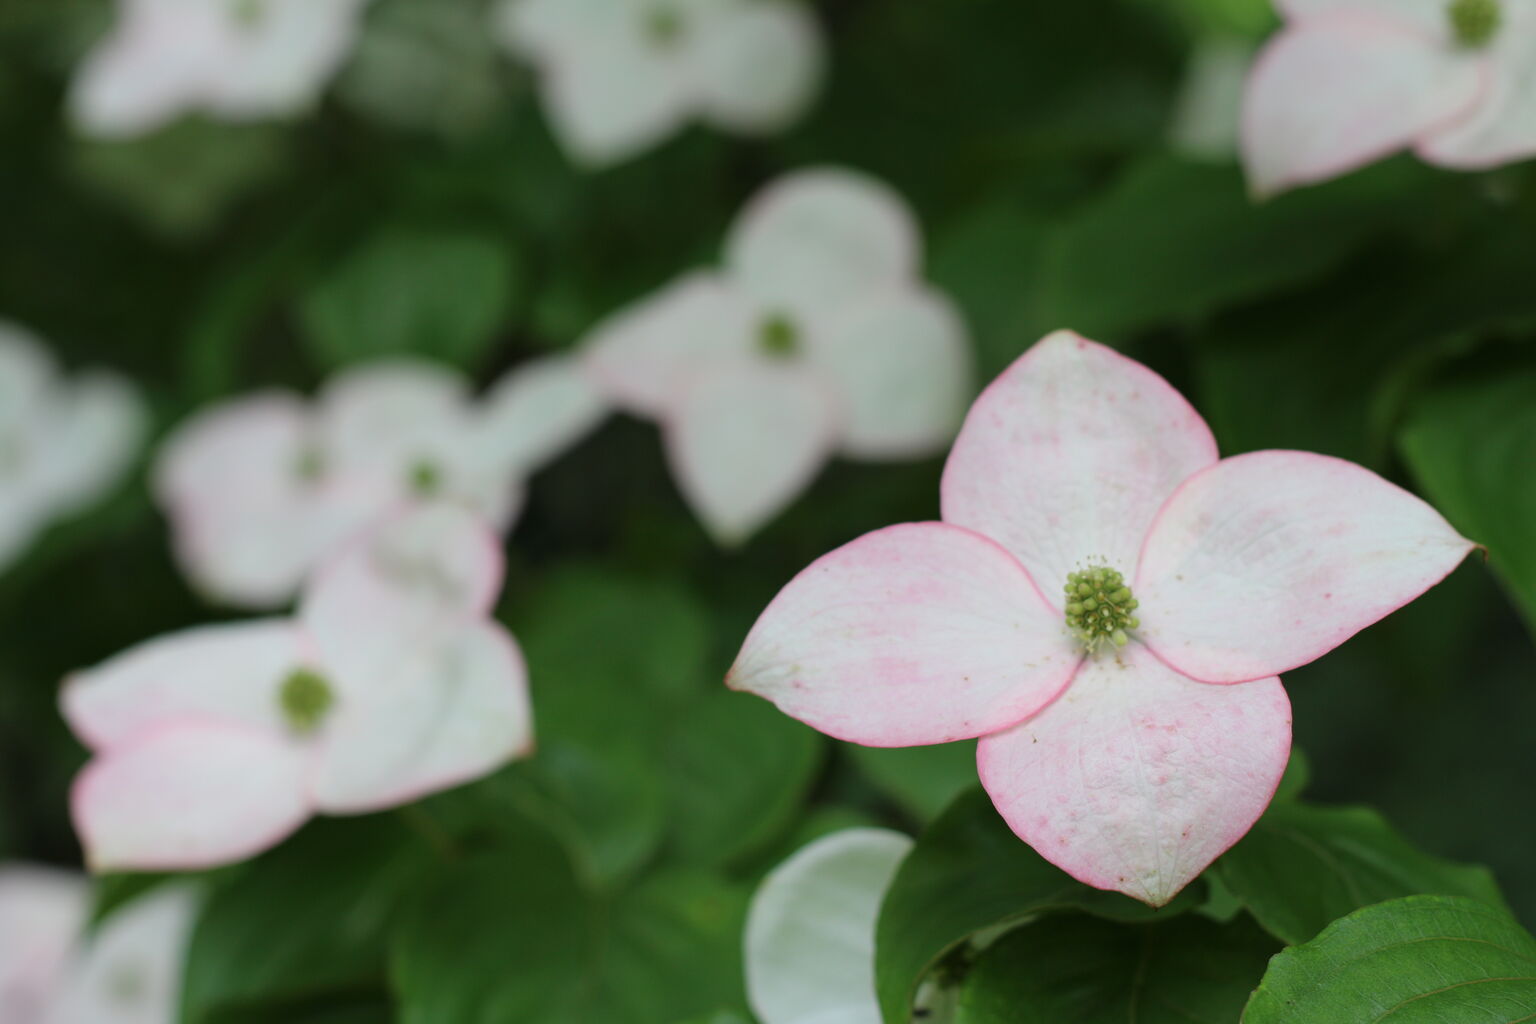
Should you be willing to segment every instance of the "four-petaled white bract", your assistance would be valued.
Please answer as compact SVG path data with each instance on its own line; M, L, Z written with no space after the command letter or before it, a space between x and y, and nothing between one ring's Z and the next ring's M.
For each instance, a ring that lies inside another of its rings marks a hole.
M832 454L876 461L934 455L952 438L971 391L971 365L964 323L947 299L921 281L920 229L901 199L881 183L851 171L822 169L795 173L771 185L748 204L728 235L723 270L695 272L599 325L585 345L594 375L616 404L662 423L670 462L683 494L717 540L728 544L743 540L793 500Z
M25 864L0 865L0 1020L7 1024L174 1024L179 1018L182 967L199 898L194 886L164 885L116 909L88 935L92 897L87 879L74 873Z
M1035 345L976 401L949 457L942 484L942 520L877 530L823 557L790 582L754 625L729 676L729 685L767 697L788 713L835 737L870 746L908 746L976 738L980 779L1011 828L1043 856L1087 884L1163 905L1245 832L1268 805L1290 750L1290 706L1276 674L1306 664L1426 590L1452 570L1472 547L1423 501L1355 464L1316 454L1269 450L1218 460L1215 440L1195 410L1156 373L1104 347L1063 331ZM1139 623L1091 652L1064 625L1068 602L1062 599L1069 574L1101 566L1124 574Z
M184 114L197 112L228 120L262 119L286 114L313 105L350 50L368 0L117 0L116 23L79 68L69 97L73 117L83 131L100 137L130 137L152 132Z
M75 781L71 804L77 832L94 869L184 869L234 862L277 843L314 813L351 814L386 808L482 776L532 748L525 665L513 638L488 615L501 585L502 555L495 533L460 506L438 503L417 506L363 535L320 569L305 591L297 617L198 627L144 643L68 680L61 700L66 719L95 755Z
M1244 101L1243 152L1252 187L1260 195L1328 179L1410 146L1426 161L1450 168L1481 169L1536 156L1536 0L1482 0L1490 38L1473 42L1459 37L1455 21L1456 0L1276 0L1287 26L1265 47L1250 78Z
M855 828L833 833L804 846L767 876L754 896L749 912L744 943L746 981L750 1005L761 1024L880 1024L874 965L876 923L883 898L900 864L912 847L912 839L898 832L878 828Z
M271 608L287 603L315 564L346 538L414 497L434 496L463 502L502 530L511 524L522 502L522 483L535 469L592 429L606 409L576 364L553 357L514 370L481 398L472 398L468 381L453 371L423 362L385 361L350 369L332 379L313 406L287 392L268 392L224 402L193 417L168 440L156 464L156 492L172 523L178 559L190 579L212 598L240 607Z
M93 371L65 381L48 353L33 336L18 327L0 321L0 570L18 558L30 543L48 524L93 502L121 478L137 454L147 430L147 414L140 396L124 381L113 375Z
M819 88L824 58L821 32L804 0L503 0L498 27L507 46L536 65L549 122L566 150L579 162L597 167L625 160L659 143L694 117L736 134L765 134L782 130L799 117Z

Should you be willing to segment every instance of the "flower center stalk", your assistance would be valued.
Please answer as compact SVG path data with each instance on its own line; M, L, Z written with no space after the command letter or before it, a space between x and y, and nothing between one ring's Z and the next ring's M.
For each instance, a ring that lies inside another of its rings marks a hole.
M1119 648L1128 644L1128 632L1139 627L1139 619L1133 615L1139 605L1120 572L1104 566L1095 566L1070 573L1064 586L1066 623L1090 653L1107 643Z
M1451 0L1447 10L1454 34L1459 44L1468 48L1483 48L1492 41L1502 26L1503 15L1500 0Z
M793 321L783 314L774 314L765 318L759 326L758 337L758 348L763 354L776 359L788 359L797 355L802 347L800 331Z
M300 667L288 675L281 685L279 692L279 703L285 718L294 732L303 735L313 732L322 722L334 703L334 694L328 682L314 670Z

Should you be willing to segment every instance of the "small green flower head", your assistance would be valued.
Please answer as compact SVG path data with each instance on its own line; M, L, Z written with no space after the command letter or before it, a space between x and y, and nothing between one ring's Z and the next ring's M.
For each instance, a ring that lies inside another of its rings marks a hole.
M655 45L662 47L668 47L676 43L683 33L685 25L682 16L671 5L655 8L649 15L646 22L646 33Z
M334 703L334 693L325 678L309 668L300 668L293 671L282 683L279 693L279 702L284 716L292 729L301 735L313 732L322 722Z
M440 492L442 485L442 472L439 466L430 460L424 459L415 463L411 468L409 482L412 493L423 498L432 498Z
M325 461L321 452L316 447L307 447L302 450L294 467L295 474L306 483L313 483L319 480L325 473Z
M1457 41L1463 46L1469 48L1482 48L1489 44L1500 30L1503 18L1500 0L1451 0L1448 7L1448 15Z
M233 17L236 24L243 29L254 29L260 26L267 16L266 0L236 0L233 6Z
M1120 572L1103 566L1095 566L1070 573L1064 588L1067 625L1091 653L1108 643L1117 648L1127 645L1129 632L1139 627L1139 619L1133 616L1138 604Z
M787 317L781 314L775 314L764 319L759 327L758 346L760 351L772 358L783 359L791 358L799 353L801 346L800 332L794 323Z

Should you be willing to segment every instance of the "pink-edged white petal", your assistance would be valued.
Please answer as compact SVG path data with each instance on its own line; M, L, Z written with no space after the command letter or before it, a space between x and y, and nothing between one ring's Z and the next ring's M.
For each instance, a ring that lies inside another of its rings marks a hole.
M230 38L230 61L206 77L198 96L201 105L230 118L264 117L302 109L314 103L351 50L367 0L258 0L257 14L247 22L239 0L225 0L224 29Z
M24 422L37 403L45 399L60 373L50 352L31 331L16 324L0 320L0 429L13 429Z
M327 471L349 477L363 475L379 479L387 488L406 492L413 470L423 461L433 461L445 446L444 439L467 434L470 411L469 381L457 372L430 362L400 359L374 362L347 370L328 381L317 402L315 436Z
M704 117L721 128L742 133L768 133L782 130L801 116L818 90L824 72L825 54L820 29L808 5L792 0L769 0L739 5L718 17L700 19L697 36L687 48L693 87Z
M1106 347L1063 330L1036 344L990 385L974 403L948 459L942 483L943 519L986 535L1013 552L1050 600L1056 601L1069 573L1088 564L1104 564L1131 577L1146 533L1160 507L1185 478L1217 461L1216 444L1207 426L1186 400L1156 373Z
M972 363L965 324L952 304L942 294L923 288L899 288L852 305L809 338L810 358L837 380L843 400L842 452L856 458L883 459L920 457L942 451L955 436L972 393Z
M0 1019L9 1024L43 1024L45 1008L52 1003L71 954L89 919L91 896L86 878L76 873L38 865L11 863L0 866Z
M1489 78L1487 91L1471 113L1421 140L1417 150L1424 159L1443 166L1467 169L1486 169L1536 155L1536 4L1526 0L1513 0L1502 5L1504 22L1486 54Z
M968 530L939 522L897 525L868 534L822 557L794 578L769 605L750 632L727 680L731 687L765 696L787 713L836 738L871 746L890 747L940 743L975 737L1009 727L1042 708L1067 686L1080 657L1058 614L1051 609L1019 563L996 543Z
M860 172L837 168L823 168L796 172L776 180L756 195L739 215L726 240L726 261L740 286L752 292L762 306L812 322L851 299L914 279L920 263L921 239L918 224L902 198L886 185Z
M274 731L188 718L136 733L130 740L97 755L77 776L72 791L72 818L93 871L195 869L237 862L276 844L304 823L311 810L305 787L309 756L307 748Z
M110 748L160 724L193 718L280 732L285 727L278 696L283 682L295 670L312 662L315 656L298 628L290 621L273 619L193 628L142 643L94 667L71 675L59 697L64 716L80 740L95 750Z
M577 359L553 355L518 368L499 380L482 399L476 431L486 466L526 476L571 447L596 428L608 412L608 406L591 377Z
M1301 23L1338 16L1389 23L1399 28L1416 30L1422 35L1449 43L1451 39L1446 0L1276 0L1276 8L1290 23Z
M880 1024L881 1017L876 995L874 964L876 923L886 890L913 844L908 836L886 829L858 828L837 832L810 843L770 872L753 896L745 932L745 965L749 1004L761 1024Z
M693 102L683 69L666 47L651 45L640 26L632 33L605 34L544 57L541 69L542 100L551 128L573 161L594 168L617 164L653 147L682 127L692 112Z
M809 485L835 447L839 426L836 398L822 377L804 366L761 359L740 359L700 371L676 399L664 421L668 458L683 495L715 539L724 546L740 543L780 512Z
M1193 159L1212 162L1228 162L1238 157L1243 87L1255 58L1255 44L1244 38L1224 35L1214 35L1197 43L1186 65L1170 128L1170 141L1177 152Z
M72 965L62 989L45 1018L45 1024L167 1024L179 1018L183 970L201 896L196 887L184 884L163 885L115 910L97 929L85 949Z
M749 298L718 273L697 272L686 275L657 293L613 315L598 325L582 344L586 364L604 393L627 411L653 416L661 414L699 368L701 361L735 356L751 350L758 313Z
M537 60L580 45L594 36L605 36L624 29L624 7L609 0L501 0L495 15L495 26L499 40L513 52Z
M1351 462L1306 452L1266 451L1230 458L1188 480L1168 502L1148 535L1134 587L1140 606L1141 636L1163 660L1182 673L1211 682L1234 682L1278 674L1308 663L1426 591L1453 570L1473 547L1424 501Z
M300 619L321 650L325 664L345 673L364 675L383 668L441 626L488 613L503 579L504 559L499 540L485 520L455 502L433 502L413 506L353 540L318 570L300 605Z
M96 499L120 479L136 458L148 432L148 412L139 393L127 380L107 372L85 373L58 390L42 423L36 465L37 485L60 510L71 510Z
M1404 148L1465 114L1478 100L1486 82L1484 64L1471 54L1446 46L1442 40L1385 19L1338 16L1307 21L1276 36L1259 56L1245 92L1242 133L1243 158L1252 189L1260 195L1335 177Z
M346 673L336 676L337 706L327 723L318 751L312 786L319 808L334 813L360 813L407 803L420 796L477 778L532 750L532 715L528 699L526 665L516 644L504 629L495 623L469 623L437 633L406 652L385 670L355 677Z
M1008 731L983 738L978 745L978 767L983 785L1012 830L1044 857L1087 885L1124 893L1155 907L1165 904L1253 825L1270 801L1287 764L1291 740L1291 707L1279 679L1271 678L1234 686L1214 686L1182 677L1134 642L1119 652L1086 661L1066 693L1039 714Z
M299 482L307 448L311 447L307 412L300 398L288 392L270 391L216 404L183 421L163 442L154 469L153 483L157 499L167 507L223 500L239 502L258 492L278 489L282 482Z

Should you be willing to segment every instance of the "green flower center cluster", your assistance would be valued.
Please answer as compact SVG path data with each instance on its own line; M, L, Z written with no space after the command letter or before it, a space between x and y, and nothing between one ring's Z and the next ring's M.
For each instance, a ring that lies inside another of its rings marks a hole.
M684 23L682 16L675 10L669 7L661 7L651 12L646 22L646 32L656 46L666 47L676 43L683 33Z
M243 29L254 29L260 27L266 18L267 12L266 0L236 0L233 9L233 15L236 25Z
M797 355L801 348L800 332L794 323L787 317L781 314L775 314L764 319L759 327L758 346L763 353L773 358L787 359Z
M1502 11L1499 0L1452 0L1448 8L1448 14L1457 41L1465 47L1478 48L1485 46L1496 36L1502 24Z
M312 732L319 726L334 703L333 691L325 679L313 670L306 668L301 668L293 671L282 683L279 693L279 704L290 726L296 733L305 734Z
M1123 648L1128 642L1128 631L1139 627L1139 620L1132 614L1139 605L1120 572L1103 566L1097 566L1070 573L1064 588L1066 600L1066 622L1088 651L1093 652L1106 642Z

